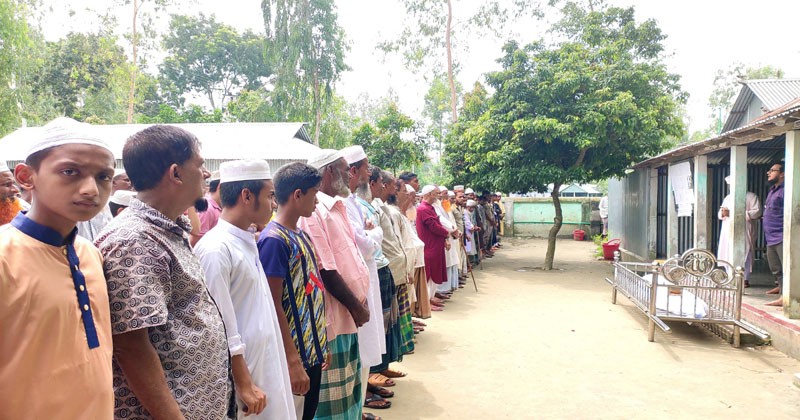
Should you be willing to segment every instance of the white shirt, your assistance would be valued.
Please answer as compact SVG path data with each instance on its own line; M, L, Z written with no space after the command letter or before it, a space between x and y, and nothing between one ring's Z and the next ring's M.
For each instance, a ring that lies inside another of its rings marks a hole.
M367 303L370 314L370 320L358 329L359 352L363 369L380 364L382 360L382 356L386 351L385 331L383 327L382 306L379 280L375 255L375 250L380 247L383 235L379 226L367 231L365 229L365 219L356 200L355 195L351 193L350 197L344 201L348 218L354 234L356 245L367 267L369 274L369 288L367 294Z
M205 271L208 289L219 309L225 325L231 356L243 354L254 383L267 395L268 404L259 416L251 415L247 419L296 419L296 415L285 353L276 311L266 277L259 259L258 250L252 234L220 219L217 225L203 236L194 249ZM245 418L240 405L239 418Z

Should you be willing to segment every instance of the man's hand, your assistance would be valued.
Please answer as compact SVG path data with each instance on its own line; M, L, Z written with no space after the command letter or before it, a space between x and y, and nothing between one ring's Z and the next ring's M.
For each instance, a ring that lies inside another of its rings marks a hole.
M324 371L328 370L329 367L331 363L332 357L332 353L329 351L324 362L323 363L321 367L322 370Z
M358 328L362 326L370 320L370 315L369 310L367 305L364 301L360 306L356 307L352 312L351 310L351 315Z
M370 230L375 228L375 227L371 220L366 220L365 223L365 230Z
M310 380L300 360L290 363L289 370L292 394L296 395L303 395L307 394L310 388Z
M729 209L722 207L721 210L721 214L723 218L725 218L729 217Z
M449 241L448 240L445 244L445 249L449 251L451 249L451 245Z
M245 416L256 415L260 414L265 408L267 404L267 398L263 391L253 383L240 387L236 389L238 397L241 399L243 406L242 408L245 413Z

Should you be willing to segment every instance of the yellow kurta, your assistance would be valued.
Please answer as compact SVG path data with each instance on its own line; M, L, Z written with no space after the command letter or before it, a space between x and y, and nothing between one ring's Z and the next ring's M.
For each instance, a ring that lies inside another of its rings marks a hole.
M0 228L0 419L112 419L114 404L112 380L112 343L110 325L109 303L100 252L84 239L78 236L73 244L79 261L79 269L85 277L85 285L75 285L67 259L65 246L53 246L36 239L9 224ZM81 286L88 291L89 305L100 347L90 348L81 313L88 310L78 302L77 295Z

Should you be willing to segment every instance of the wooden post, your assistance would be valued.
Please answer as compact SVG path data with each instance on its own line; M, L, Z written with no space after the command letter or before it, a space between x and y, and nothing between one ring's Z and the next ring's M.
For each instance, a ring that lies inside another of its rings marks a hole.
M793 130L786 133L784 196L783 262L783 289L782 293L785 316L794 319L800 319L800 252L792 252L792 244L800 244L800 178L800 130Z
M707 155L694 156L694 190L695 194L694 223L693 229L694 231L694 248L708 249L709 218L708 197L708 174Z

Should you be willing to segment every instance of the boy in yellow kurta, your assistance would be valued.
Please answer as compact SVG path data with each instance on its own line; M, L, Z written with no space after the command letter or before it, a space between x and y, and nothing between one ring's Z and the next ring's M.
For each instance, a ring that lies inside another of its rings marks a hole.
M29 151L26 163L16 166L16 177L22 188L32 191L32 207L26 214L20 213L8 224L0 227L0 390L0 417L11 419L112 419L114 402L112 380L112 346L107 289L99 251L87 240L77 236L76 222L89 220L103 209L110 194L115 160L107 144L89 134L87 125L60 117L43 128L42 135Z

